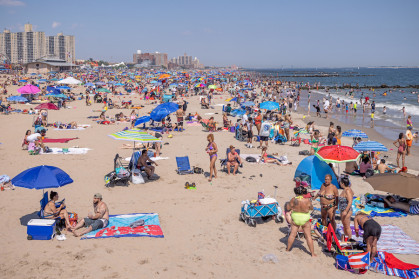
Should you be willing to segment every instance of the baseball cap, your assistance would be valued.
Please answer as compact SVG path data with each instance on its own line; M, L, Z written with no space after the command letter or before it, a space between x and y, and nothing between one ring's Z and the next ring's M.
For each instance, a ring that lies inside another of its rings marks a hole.
M97 198L102 199L102 195L100 193L96 193L95 195L94 193L94 198Z

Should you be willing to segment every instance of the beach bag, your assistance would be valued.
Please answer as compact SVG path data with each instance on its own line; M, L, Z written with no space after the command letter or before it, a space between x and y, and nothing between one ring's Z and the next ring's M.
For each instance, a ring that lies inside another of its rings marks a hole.
M69 221L71 226L73 226L77 225L78 221L78 217L77 213L73 212L68 212Z
M123 167L118 167L117 169L116 167L116 171L115 169L118 178L125 178L129 176L129 172Z
M131 180L132 183L135 184L144 184L145 182L143 177L140 173L139 175L132 175Z
M306 156L310 154L310 151L306 150L302 150L304 151L299 151L299 155L303 155Z
M374 170L372 169L367 169L366 174L365 172L365 177L368 178L374 175Z
M198 167L193 167L193 170L195 174L202 174L204 172L202 168Z
M246 157L246 161L252 163L253 163L257 162L256 158L252 157L248 156L250 157Z

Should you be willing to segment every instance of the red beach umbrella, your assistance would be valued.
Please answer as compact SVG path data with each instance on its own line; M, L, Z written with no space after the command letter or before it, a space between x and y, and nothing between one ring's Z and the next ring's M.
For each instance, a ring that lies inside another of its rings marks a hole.
M339 163L346 162L355 161L359 158L360 154L359 152L348 146L333 145L331 146L325 146L319 149L317 153L315 154L319 159L324 161L328 163Z
M36 109L40 109L55 110L59 110L59 109L55 104L51 103L45 103L41 104L34 108Z

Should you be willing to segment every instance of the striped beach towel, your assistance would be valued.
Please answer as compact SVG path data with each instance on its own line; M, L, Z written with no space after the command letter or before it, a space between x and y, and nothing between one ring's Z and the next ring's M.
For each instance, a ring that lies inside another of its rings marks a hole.
M419 277L419 266L406 263L403 262L394 257L392 254L384 252L377 252L377 255L374 260L370 265L369 270L391 276L398 276L398 277L410 279Z
M418 243L397 226L389 225L382 225L382 231L381 236L377 244L377 249L380 251L384 251L389 253L402 254L419 254L419 243Z

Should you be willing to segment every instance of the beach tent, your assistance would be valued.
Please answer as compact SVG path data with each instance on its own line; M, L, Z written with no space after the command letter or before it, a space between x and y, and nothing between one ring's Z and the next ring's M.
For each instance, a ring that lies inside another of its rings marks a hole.
M297 168L295 173L294 178L299 177L304 181L308 181L311 185L311 189L320 189L320 188L324 181L325 175L329 174L332 175L332 183L339 188L338 182L336 177L329 165L325 162L313 155L308 157L301 161Z
M57 82L57 83L62 84L79 84L83 83L81 81L76 79L72 77L68 77L64 79Z

